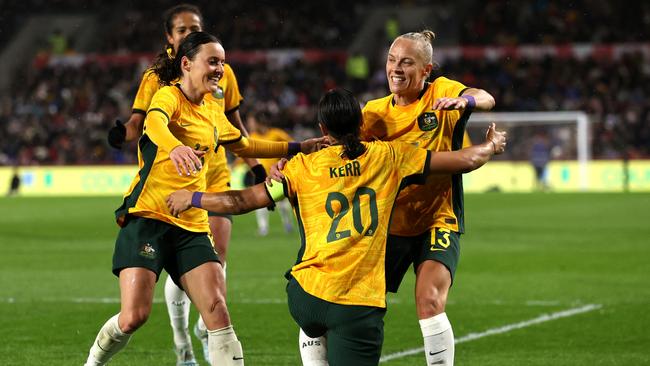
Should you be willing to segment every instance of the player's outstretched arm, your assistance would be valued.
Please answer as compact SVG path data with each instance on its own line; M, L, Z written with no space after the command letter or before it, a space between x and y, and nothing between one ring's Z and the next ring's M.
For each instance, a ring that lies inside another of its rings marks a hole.
M233 190L216 193L191 192L187 190L180 190L173 193L167 198L167 204L171 213L175 216L192 207L201 208L219 214L241 214L249 212L253 210L266 207L274 203L273 202L264 183L242 190Z
M324 147L328 146L329 142L328 138L324 137L307 139L301 142L281 142L253 139L243 137L235 142L223 144L225 148L241 157L274 158L279 158L300 153L308 154L319 150Z
M432 152L429 167L429 173L440 173L451 174L466 173L477 169L489 161L493 155L502 153L505 149L506 143L506 131L497 131L493 122L487 131L485 142L458 151L448 152Z
M436 99L433 104L433 109L440 110L447 110L468 109L482 111L488 111L495 107L495 101L492 95L490 95L486 90L475 88L469 88L464 91L462 95L456 98L445 97Z

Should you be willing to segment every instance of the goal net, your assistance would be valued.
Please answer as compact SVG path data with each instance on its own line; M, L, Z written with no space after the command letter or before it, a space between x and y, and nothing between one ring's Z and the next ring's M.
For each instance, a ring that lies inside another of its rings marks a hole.
M589 170L591 155L589 136L590 126L587 114L580 111L564 111L562 112L513 112L473 113L466 128L471 141L476 143L483 141L485 131L490 123L495 122L498 129L508 131L508 144L505 154L496 157L487 166L464 176L465 192L499 191L526 192L535 190L584 191L590 189L590 177Z

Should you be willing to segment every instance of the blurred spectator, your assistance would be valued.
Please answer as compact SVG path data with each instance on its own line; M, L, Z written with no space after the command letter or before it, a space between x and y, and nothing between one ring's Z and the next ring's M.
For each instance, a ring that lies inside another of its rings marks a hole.
M18 169L18 166L14 166L11 179L10 182L10 187L7 193L7 196L13 196L18 195L21 182Z
M585 43L601 43L647 41L650 37L650 3L642 1L588 0L565 1L559 0L520 1L494 0L480 1L475 0L473 6L481 12L463 12L465 19L458 23L463 25L460 40L461 44L496 44L503 45Z
M543 191L548 190L547 179L547 173L546 168L550 160L551 147L547 137L544 133L538 133L534 136L530 152L529 159L535 171L537 189Z
M367 87L367 80L369 76L369 67L367 58L362 54L358 53L354 53L347 58L346 65L346 74L348 79L351 84L351 91L356 94L363 92Z
M61 55L65 54L68 48L68 42L67 38L60 29L55 29L48 39L49 47L51 54L56 55Z

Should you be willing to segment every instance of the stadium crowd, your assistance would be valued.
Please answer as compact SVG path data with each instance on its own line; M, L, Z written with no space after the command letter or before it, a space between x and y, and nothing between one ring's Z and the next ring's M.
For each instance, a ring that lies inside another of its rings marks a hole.
M492 93L497 101L496 111L537 111L586 110L592 119L592 150L595 158L650 157L650 103L644 96L650 93L650 74L646 67L648 60L639 54L629 54L617 62L592 59L503 60L488 62L461 59L443 64L438 71L468 85L478 85ZM131 102L143 67L137 64L104 66L89 64L79 68L67 66L48 66L31 75L25 83L16 83L10 95L3 96L0 105L0 164L101 164L135 162L134 149L124 149L120 152L112 151L105 142L106 132L116 118L128 116ZM271 112L276 125L290 131L297 139L315 133L304 126L311 126L314 118L314 106L322 92L336 86L346 86L344 66L332 61L309 64L298 61L269 73L264 65L234 65L245 100L241 113L261 109ZM365 90L359 98L365 100L386 93L383 71L380 67L367 81Z
M644 96L650 93L650 73L648 55L631 53L619 58L550 58L534 59L505 57L497 60L467 59L445 60L437 72L470 85L474 85L489 91L497 101L495 111L537 111L586 110L592 119L592 150L594 158L650 158L650 103ZM87 63L77 66L52 63L24 69L15 76L10 91L0 94L0 165L135 163L135 148L113 151L106 143L106 132L117 118L128 117L135 92L146 63L136 61L128 63ZM523 4L501 1L488 1L485 16L469 17L460 33L463 44L500 44L576 42L622 42L647 39L647 26L628 32L633 23L606 18L604 14L628 15L642 23L650 19L650 5L638 3L627 9L620 3L603 0L592 2L588 13L576 11L585 8L583 2L568 4L558 1L539 1ZM353 86L346 76L346 63L334 59L312 62L297 60L280 67L263 63L232 63L245 99L241 113L262 109L271 112L276 126L286 129L298 140L316 132L307 128L315 118L314 106L323 92L336 86L347 86L354 89L362 102L387 93L383 60L370 60L370 72L359 88L358 79ZM317 20L299 15L309 11L299 4L289 10L281 10L270 3L263 3L251 11L252 3L225 3L222 7L204 6L204 15L215 27L213 31L223 37L227 50L260 49L276 47L345 48L348 37L359 25L359 16L353 11L335 10L335 3L326 2L308 10L324 15ZM158 16L142 21L147 8L145 1L134 1L131 10L111 28L102 42L107 53L159 51L152 39L161 41ZM531 17L546 13L552 21L534 22ZM65 8L75 2L62 0L55 2ZM235 14L234 18L222 22L224 14ZM517 31L525 20L526 32ZM623 26L613 28L612 22Z

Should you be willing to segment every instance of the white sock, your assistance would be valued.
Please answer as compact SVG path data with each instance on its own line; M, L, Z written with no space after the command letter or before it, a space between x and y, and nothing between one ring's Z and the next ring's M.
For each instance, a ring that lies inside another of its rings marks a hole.
M285 199L278 202L277 203L278 210L281 218L281 220L285 229L289 229L292 228L292 217L291 206L288 200L286 199Z
M100 330L90 350L85 366L92 366L105 365L110 359L116 353L126 346L132 334L127 334L121 331L118 322L119 313L118 313L107 321Z
M454 338L451 325L445 313L444 312L430 318L419 320L424 340L424 348L427 365L436 365L453 366L454 358Z
M236 336L232 325L227 327L215 330L208 330L208 340L210 357L210 361L213 366L244 366L244 361L242 347Z
M186 348L191 348L191 341L188 328L189 324L190 300L184 291L177 286L173 281L169 275L165 281L164 294L167 308L173 333L174 344L177 349Z
M269 216L268 211L266 208L262 208L255 211L257 221L258 229L258 233L261 235L265 235L268 233L269 229Z
M305 334L303 330L300 328L299 337L299 347L303 366L328 366L326 337L324 336L312 338Z

